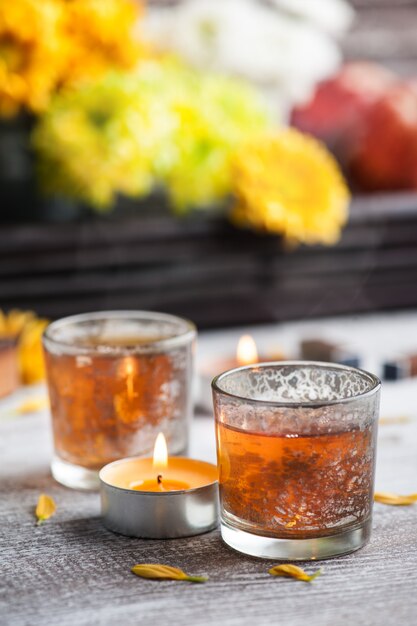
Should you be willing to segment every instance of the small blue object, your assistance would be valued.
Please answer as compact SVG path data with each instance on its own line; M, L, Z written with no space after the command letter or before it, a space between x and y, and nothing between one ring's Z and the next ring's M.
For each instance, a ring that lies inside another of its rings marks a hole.
M337 360L338 363L347 366L358 368L361 366L361 362L359 357L357 356L351 355L347 355Z
M399 360L397 361L389 361L383 363L383 369L382 376L383 380L390 381L400 380L409 376L409 372L404 362Z

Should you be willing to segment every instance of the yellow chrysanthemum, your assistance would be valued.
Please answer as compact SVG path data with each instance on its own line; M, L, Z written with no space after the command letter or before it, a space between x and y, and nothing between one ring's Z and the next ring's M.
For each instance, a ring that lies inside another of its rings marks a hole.
M141 13L140 4L134 0L0 0L0 117L16 115L22 107L36 113L47 108L51 95L65 85L96 78L113 68L133 68L146 51L137 34L138 22Z
M11 338L17 338L23 330L26 324L35 318L35 314L31 311L22 311L15 309L6 314L0 308L0 339Z
M18 347L19 366L21 379L24 384L32 384L40 381L45 378L45 368L42 344L42 335L49 321L42 319L34 319L26 325L19 338Z
M60 35L61 3L57 0L0 0L0 116L11 116L18 112L21 106L36 111L44 109L48 102L51 91L59 77L62 67L62 60L60 54Z
M17 340L19 366L21 381L25 384L31 384L44 379L45 375L45 371L42 347L42 334L48 323L47 320L38 318L32 311L26 311L12 310L7 314L0 310L0 338L11 338Z
M100 76L111 68L129 69L135 66L139 58L144 52L144 48L140 42L136 32L141 11L141 6L137 0L66 0L65 5L63 27L63 33L66 40L66 60L64 73L62 77L62 82L72 84L80 80L90 79Z
M251 227L255 230L281 234L290 240L312 244L316 243L333 244L339 239L341 229L347 220L350 195L338 165L326 148L316 140L293 129L287 129L269 136L257 139L238 151L234 163L234 177L233 182L236 201L231 217L235 223Z

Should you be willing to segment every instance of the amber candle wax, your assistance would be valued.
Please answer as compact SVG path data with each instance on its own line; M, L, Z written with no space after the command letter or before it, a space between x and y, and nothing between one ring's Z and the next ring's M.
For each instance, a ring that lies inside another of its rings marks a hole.
M151 453L157 432L163 430L167 437L170 452L176 454L186 450L191 406L192 344L195 334L193 324L169 315L137 312L111 312L78 316L53 323L46 331L44 343L51 408L55 453L52 468L55 477L65 484L79 481L72 470L79 469L78 474L87 483L94 481L97 485L97 471L104 465L119 458ZM69 486L91 486L81 484Z

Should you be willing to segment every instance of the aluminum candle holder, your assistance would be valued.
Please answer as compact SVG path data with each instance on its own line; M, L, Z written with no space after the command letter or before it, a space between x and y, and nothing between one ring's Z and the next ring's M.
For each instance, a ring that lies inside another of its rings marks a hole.
M162 492L156 491L141 490L140 482L135 484L134 479L140 478L145 479L155 475L151 459L138 458L124 459L106 465L100 472L100 486L103 522L107 529L126 536L153 539L170 539L198 535L214 529L218 524L218 494L217 469L213 464L181 457L172 457L169 461L169 468L164 474L168 481L172 478L187 484L187 488Z

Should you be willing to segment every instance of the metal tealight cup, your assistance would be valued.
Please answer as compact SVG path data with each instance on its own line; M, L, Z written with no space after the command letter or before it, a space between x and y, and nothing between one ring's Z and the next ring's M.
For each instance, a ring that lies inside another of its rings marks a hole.
M142 491L118 486L109 483L106 476L111 469L122 463L140 460L139 456L137 459L122 459L106 465L100 472L100 486L102 517L105 527L113 532L132 537L155 539L168 539L192 536L202 534L217 528L219 515L219 497L217 480L203 486L184 490L159 493ZM191 458L186 461L192 463Z

